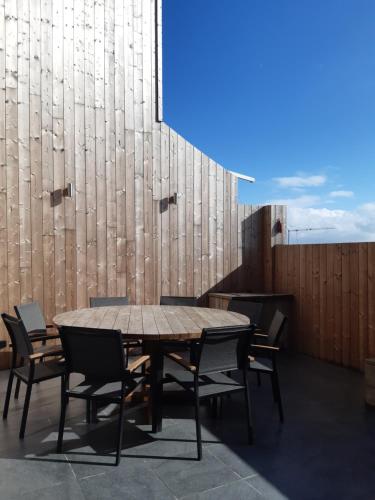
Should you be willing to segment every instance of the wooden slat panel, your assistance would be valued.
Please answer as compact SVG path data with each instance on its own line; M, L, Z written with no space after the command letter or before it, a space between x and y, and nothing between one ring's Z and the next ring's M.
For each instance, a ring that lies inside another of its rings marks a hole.
M194 296L194 276L192 271L194 268L194 152L193 147L190 143L186 143L186 185L185 189L186 193L186 296Z
M208 279L208 284L210 291L214 291L217 280L217 164L212 160L210 159L208 169L208 270L209 274Z
M19 232L20 226L19 174L18 165L18 157L19 153L18 142L18 127L17 98L18 73L17 54L17 3L11 0L7 0L5 4L6 52L6 82L5 111L6 125L5 129L6 137L6 142L7 204L8 252L7 256L8 294L9 309L12 309L14 305L20 302L20 236Z
M202 177L201 181L202 185L202 247L202 294L205 294L209 288L209 202L208 204L209 196L209 159L206 155L202 154Z
M18 2L18 93L17 98L18 104L17 108L18 114L18 155L19 177L19 198L20 252L20 297L22 302L29 302L32 298L31 243L31 198L30 185L31 181L30 170L30 101L29 97L30 87L30 66L29 62L30 52L30 31L29 6L27 2Z
M201 252L202 244L202 209L201 211L202 203L202 153L194 147L194 155L193 159L194 163L194 267L193 271L194 281L194 294L197 298L202 295L202 250Z
M75 101L74 105L75 113L75 129L74 133L75 141L75 177L76 199L76 235L77 253L76 257L77 275L77 307L87 307L87 285L86 274L87 270L86 209L86 174L85 151L85 98L84 93L85 89L84 85L85 81L84 67L85 27L85 17L84 4L83 0L74 1L75 17L74 40L74 77Z
M75 136L74 129L75 125L74 82L74 0L64 0L64 139L65 161L65 183L71 183L74 187L75 181ZM65 235L65 302L67 310L71 310L76 307L77 299L76 246L76 237L75 196L69 198L65 198L65 226L66 230ZM87 148L91 147L86 137ZM91 137L96 135L94 130ZM93 60L93 47L91 50ZM96 207L96 200L93 201ZM89 17L87 22L90 23Z
M115 86L114 88L115 74L114 41L114 0L105 0L104 52L104 76L105 96L104 109L105 123L105 169L106 185L107 219L106 221L107 231L106 243L107 247L107 293L110 297L116 295L117 291L116 261L117 257L116 231L117 227L116 216L116 182L115 159L116 148L115 147Z
M170 294L174 296L178 295L178 218L177 205L173 203L170 204L168 209L169 213L169 224L170 244L169 256L170 290ZM170 196L173 196L177 191L178 161L177 143L178 139L177 133L171 129L170 132L169 155L169 188Z
M177 202L177 237L178 259L178 265L177 288L178 295L183 296L187 296L187 286L186 245L186 141L180 136L178 136L177 149L178 162L177 185L177 191L178 195Z
M95 297L98 293L97 270L97 203L96 180L96 114L95 87L97 74L95 71L95 49L98 45L95 41L96 28L95 25L95 4L89 0L85 0L85 5L85 138L86 160L86 188L87 226L86 242L87 248L87 293L88 297ZM67 199L68 204L70 200Z
M161 126L161 199L160 203L161 219L161 295L170 295L170 281L169 258L169 243L170 235L169 212L169 202L168 202L170 193L169 182L169 156L170 152L169 143L169 128L163 124Z

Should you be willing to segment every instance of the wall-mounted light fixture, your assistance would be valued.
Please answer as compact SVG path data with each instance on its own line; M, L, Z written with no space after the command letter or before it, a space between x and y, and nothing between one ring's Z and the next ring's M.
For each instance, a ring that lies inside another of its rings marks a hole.
M62 194L65 197L72 198L73 196L73 185L70 181L67 185L67 187L63 189Z
M72 198L74 189L73 190L73 185L72 183L68 183L66 187L63 189L58 189L50 193L51 197L51 206L53 207L58 205L62 203L62 199L63 197Z
M177 204L177 194L176 192L171 196L169 197L168 202L170 204Z

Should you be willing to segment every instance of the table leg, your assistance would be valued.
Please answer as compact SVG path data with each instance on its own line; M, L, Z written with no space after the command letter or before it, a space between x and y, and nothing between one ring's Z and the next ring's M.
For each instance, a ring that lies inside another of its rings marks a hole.
M152 422L152 432L160 432L162 429L162 408L163 386L163 352L159 343L160 342L144 342L144 347L145 353L150 355L150 386L151 400Z

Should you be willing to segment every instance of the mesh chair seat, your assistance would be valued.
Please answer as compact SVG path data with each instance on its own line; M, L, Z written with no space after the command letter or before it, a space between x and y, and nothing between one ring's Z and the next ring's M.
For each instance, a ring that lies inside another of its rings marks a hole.
M237 390L244 390L246 386L221 373L215 373L210 375L203 375L198 377L199 397L203 398L221 395L227 392L233 392ZM169 373L166 374L173 379L187 391L191 393L194 397L194 376L190 373L190 381L185 371L184 377L181 373L178 374L178 378Z
M61 376L65 373L65 368L63 364L55 361L50 361L43 363L38 363L36 366L35 364L33 382L39 382ZM30 371L30 365L26 365L15 369L14 372L18 377L26 383L28 382Z
M101 400L107 398L111 400L121 400L121 382L118 381L105 383L101 382L95 382L83 381L72 389L68 390L67 393L70 396L81 397L85 398L89 397L93 399L97 398ZM133 391L142 381L144 377L135 375L128 379L127 380L127 387L126 394Z
M273 371L273 364L271 359L267 358L258 357L254 360L250 360L249 368L250 370L259 371L270 373Z

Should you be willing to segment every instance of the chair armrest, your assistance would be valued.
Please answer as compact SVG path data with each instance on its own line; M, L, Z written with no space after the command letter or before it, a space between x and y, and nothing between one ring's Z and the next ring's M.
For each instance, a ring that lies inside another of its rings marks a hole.
M277 352L280 350L279 347L271 346L267 345L255 344L251 344L251 349L255 348L256 349L268 351L273 352Z
M174 361L186 369L191 372L195 372L197 367L191 364L178 354L176 353L167 353L166 356L170 359Z
M151 359L149 355L144 355L142 356L128 365L127 369L129 370L127 371L133 372L140 366Z
M58 356L62 355L63 351L61 346L48 346L44 348L43 347L41 348L36 352L30 355L30 360L34 360L41 359L48 356Z
M32 331L32 336L30 336L30 341L33 342L46 341L60 338L60 335L58 334L51 335L47 334L43 334L39 335L35 333L34 335Z

